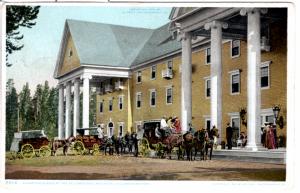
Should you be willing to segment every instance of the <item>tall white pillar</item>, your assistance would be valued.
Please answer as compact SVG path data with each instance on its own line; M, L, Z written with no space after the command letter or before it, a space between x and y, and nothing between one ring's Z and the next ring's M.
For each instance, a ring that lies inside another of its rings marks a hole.
M211 126L216 126L216 127L219 131L219 142L222 138L222 28L226 28L228 27L226 23L223 23L218 21L214 21L206 24L205 27L206 30L211 30L211 73L210 71L211 77L211 94L210 98L211 108Z
M58 137L59 139L63 139L65 138L64 127L64 88L63 84L60 84L59 87L59 95L58 112Z
M82 116L83 120L82 124L83 128L88 128L89 126L89 81L91 78L91 76L83 75L83 106Z
M80 128L79 127L80 117L80 81L79 79L75 79L74 82L74 99L73 106L74 104L73 109L73 131L72 135L75 136L76 136L76 129Z
M183 133L189 130L189 123L191 123L192 113L192 57L191 38L191 34L187 32L183 32L181 37L182 49L182 54L181 75L181 117L182 131Z
M261 98L261 88L260 69L261 61L260 38L260 9L242 9L240 13L243 15L247 14L248 22L247 26L248 30L247 35L247 80L247 116L248 114L247 121L247 148L251 149L255 151L262 147L260 142L261 136L260 137L261 127L260 120Z
M71 136L72 129L71 126L71 82L67 82L66 85L66 103L65 120L65 138L67 138Z

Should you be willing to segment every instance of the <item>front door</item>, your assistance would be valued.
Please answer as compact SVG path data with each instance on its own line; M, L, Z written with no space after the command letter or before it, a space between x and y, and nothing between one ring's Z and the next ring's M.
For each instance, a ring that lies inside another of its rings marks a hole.
M111 121L108 125L108 135L110 138L113 134L113 130L114 126L112 122Z
M233 129L233 135L232 140L234 148L235 147L237 146L237 140L239 139L240 133L240 118L238 117L232 117L231 120L231 125Z

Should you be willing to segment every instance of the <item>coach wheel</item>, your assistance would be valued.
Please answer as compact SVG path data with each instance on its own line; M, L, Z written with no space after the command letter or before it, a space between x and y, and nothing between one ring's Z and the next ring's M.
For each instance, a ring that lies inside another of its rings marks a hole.
M92 155L96 156L100 154L100 149L99 151L100 147L99 149L100 146L96 143L94 145L93 143Z
M30 144L24 144L23 146L22 144L21 150L21 154L23 158L31 158L33 157L35 152L34 153L34 149L32 145Z
M80 141L75 141L74 145L73 146L73 150L74 150L76 155L83 155L85 150L84 144Z
M148 156L150 152L150 148L148 140L145 138L144 137L141 141L139 149L140 149L140 154L144 157Z
M39 149L39 156L42 157L49 157L51 155L51 151L49 147L50 146L45 145L43 146Z
M155 150L158 157L162 158L164 153L163 148L163 144L160 142L159 141L156 145Z

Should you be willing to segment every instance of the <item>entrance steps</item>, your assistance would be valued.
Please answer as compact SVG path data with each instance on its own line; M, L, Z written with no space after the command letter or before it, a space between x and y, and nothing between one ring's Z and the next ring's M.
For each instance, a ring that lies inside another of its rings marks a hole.
M286 149L282 148L270 150L267 149L256 151L249 150L245 148L233 148L232 150L224 149L219 149L213 150L212 159L219 159L232 160L245 161L256 162L271 163L282 164L286 164Z

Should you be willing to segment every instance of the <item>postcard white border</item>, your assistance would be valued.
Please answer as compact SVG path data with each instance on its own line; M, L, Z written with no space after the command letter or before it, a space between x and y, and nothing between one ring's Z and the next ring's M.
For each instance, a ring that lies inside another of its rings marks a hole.
M93 191L92 189L103 192L113 192L117 191L128 192L132 189L143 192L143 193L157 191L162 188L162 191L166 191L170 188L172 192L184 192L185 189L190 191L203 192L234 192L238 191L243 193L250 192L270 192L274 193L281 192L297 192L296 187L299 186L296 180L296 173L299 160L299 142L297 143L296 136L299 136L299 129L295 128L295 115L300 114L295 111L299 105L299 82L299 75L295 76L299 71L299 63L296 67L296 45L299 45L299 37L296 36L296 27L299 33L297 24L299 25L299 3L296 1L258 1L260 0L243 2L239 1L226 1L218 2L210 0L202 1L204 3L193 3L196 1L192 0L187 3L122 3L87 3L83 4L79 3L25 3L29 5L35 5L60 6L65 5L88 6L112 6L163 7L198 6L213 7L288 7L288 53L287 57L288 65L288 73L287 114L288 126L287 133L288 139L287 143L286 178L286 182L258 182L254 181L248 182L208 181L209 182L195 181L103 181L94 180L88 181L72 181L22 180L5 180L5 143L5 122L5 102L5 85L6 79L5 62L5 34L5 6L2 5L1 13L2 15L2 33L1 37L2 41L2 50L1 81L1 85L0 89L1 93L1 128L0 132L1 136L0 153L1 157L0 176L0 188L1 192L22 191L23 188L27 192L45 191L47 188L51 188L51 191L60 191L68 189L71 192ZM6 5L21 4L23 3L6 3ZM298 97L295 102L296 93ZM203 185L205 189L200 189ZM296 23L296 15L298 22ZM178 2L177 0L171 2ZM168 188L166 190L162 187ZM118 0L119 2L124 0Z

